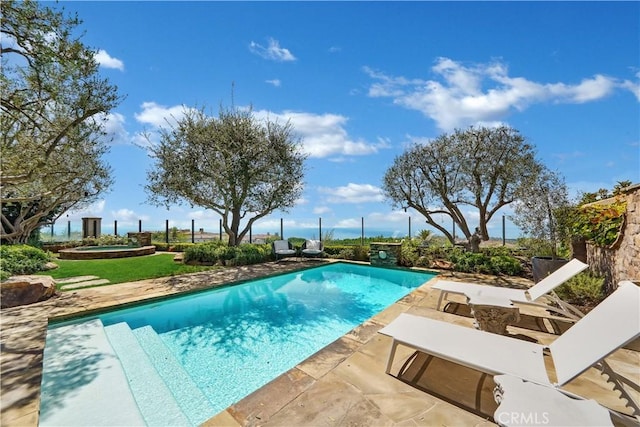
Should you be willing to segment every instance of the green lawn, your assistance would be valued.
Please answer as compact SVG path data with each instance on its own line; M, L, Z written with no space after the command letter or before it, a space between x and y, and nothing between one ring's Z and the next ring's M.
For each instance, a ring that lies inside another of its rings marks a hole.
M49 275L56 279L78 276L97 276L102 279L108 279L112 284L189 273L207 270L217 267L191 266L173 261L174 254L157 254L147 256L113 259L83 260L55 260L54 262L60 266L56 269L40 273L38 274Z

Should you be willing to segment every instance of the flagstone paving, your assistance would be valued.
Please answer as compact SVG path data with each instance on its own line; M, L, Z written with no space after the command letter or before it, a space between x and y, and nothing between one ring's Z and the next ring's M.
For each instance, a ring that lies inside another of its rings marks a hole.
M432 361L420 353L410 361L400 377L385 374L385 366L391 339L376 332L404 311L471 327L473 318L434 310L438 294L429 289L434 279L268 384L206 422L205 426L290 426L294 425L365 426L417 426L450 425L481 426L495 425L491 417L496 405L492 398L493 382L491 377L438 359ZM50 300L32 305L2 310L0 335L2 382L0 405L2 426L37 426L43 350L48 319L66 318L125 304L218 286L317 265L317 261L291 261L223 269L172 277L82 289L60 293ZM619 411L630 413L596 369L591 369L566 387L569 391L590 398ZM634 351L621 348L607 359L615 370L635 384L640 384L640 355ZM472 280L495 285L524 287L532 285L525 279L444 273L439 278ZM508 333L547 344L556 337L544 332L511 326ZM399 348L392 371L397 373L413 352ZM640 397L637 389L633 396Z
M99 277L97 276L90 275L87 275L83 276L76 276L67 278L59 279L55 279L54 281L58 284L69 284L87 281L92 280L99 279Z
M97 279L79 281L72 283L61 285L60 289L65 291L96 286L108 284L111 282L107 279L99 279L95 278Z

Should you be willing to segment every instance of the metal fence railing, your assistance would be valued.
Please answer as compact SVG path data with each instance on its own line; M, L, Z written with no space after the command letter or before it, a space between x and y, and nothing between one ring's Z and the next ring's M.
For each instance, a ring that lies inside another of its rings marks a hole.
M221 221L201 220L145 220L129 221L107 220L90 216L80 220L60 219L51 225L40 228L40 237L43 242L59 242L80 240L85 237L93 237L105 235L125 236L131 232L152 232L154 241L177 242L203 242L213 240L227 240ZM243 241L251 243L260 243L274 236L281 238L289 238L294 237L326 240L333 239L364 239L376 237L392 237L400 239L408 237L415 237L424 229L429 227L416 227L416 217L408 216L405 223L401 224L396 221L386 226L370 224L361 216L359 225L349 220L349 226L345 226L343 221L335 221L319 218L296 221L281 219L264 224L256 222ZM502 216L502 227L498 227L499 233L494 238L502 238L504 243L509 233L511 239L517 237L515 226L508 230L506 220ZM450 228L454 236L463 237L456 233L455 225L451 223ZM436 230L430 230L436 234L440 234Z

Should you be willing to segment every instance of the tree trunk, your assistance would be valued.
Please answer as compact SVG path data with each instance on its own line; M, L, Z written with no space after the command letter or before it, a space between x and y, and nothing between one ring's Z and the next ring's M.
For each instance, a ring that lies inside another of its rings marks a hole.
M476 230L468 239L468 248L471 252L475 253L479 253L480 251L480 244L482 240L481 232L479 228L476 228Z

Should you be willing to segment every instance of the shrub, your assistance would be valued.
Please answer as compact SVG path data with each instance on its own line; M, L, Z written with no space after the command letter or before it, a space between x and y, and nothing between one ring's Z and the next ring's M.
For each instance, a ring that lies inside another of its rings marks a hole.
M344 248L337 254L336 258L340 259L349 260L354 260L355 258L355 254L352 248Z
M354 260L359 261L369 261L370 257L370 248L367 244L367 246L358 245L353 247L354 259Z
M203 243L187 247L184 252L184 263L194 262L199 263L215 264L219 262L221 250L225 250L227 245L220 241L213 241L211 242Z
M247 265L260 263L270 259L271 253L271 245L267 244L242 244L234 249L233 257L227 259L236 265ZM228 252L226 256L230 256L230 252ZM232 250L232 247L228 248Z
M555 290L556 294L563 300L571 304L585 306L593 306L599 303L604 297L604 277L595 275L590 272L581 272L564 283Z
M522 272L522 264L514 256L501 254L495 255L489 255L491 251L478 253L464 252L458 249L450 251L449 259L454 265L454 270L462 272L472 273L517 275ZM501 251L494 251L497 253Z
M618 237L624 222L627 203L623 200L617 200L609 204L600 205L595 204L579 207L574 216L572 227L573 234L580 236L598 246L606 247L612 245Z
M324 251L329 257L334 258L350 260L363 261L369 261L369 251L370 249L368 245L363 246L361 245L332 245L330 246L325 246Z
M405 239L402 243L398 259L398 264L402 266L409 267L415 266L419 257L418 248L420 242L416 239Z
M504 274L512 276L518 276L522 271L522 265L519 260L511 256L507 255L498 255L490 257L490 262L492 271L496 274Z
M189 247L196 245L196 243L169 243L154 241L152 243L156 248L157 251L174 252L183 252Z
M227 243L220 241L214 241L205 243L186 246L184 252L184 263L220 264L231 265L244 265L260 263L269 260L271 255L271 246L268 244L242 244L239 246L228 246Z
M97 238L91 237L83 238L81 245L84 246L98 246L121 245L126 245L130 243L128 238L125 236L103 235Z
M482 253L461 252L459 253L453 253L450 259L454 264L454 270L463 272L474 273L481 273L488 274L493 272L490 262L490 258Z
M51 254L40 249L26 245L2 245L0 248L0 277L2 281L12 275L23 274L30 274L35 273L44 269L45 264L51 260Z

